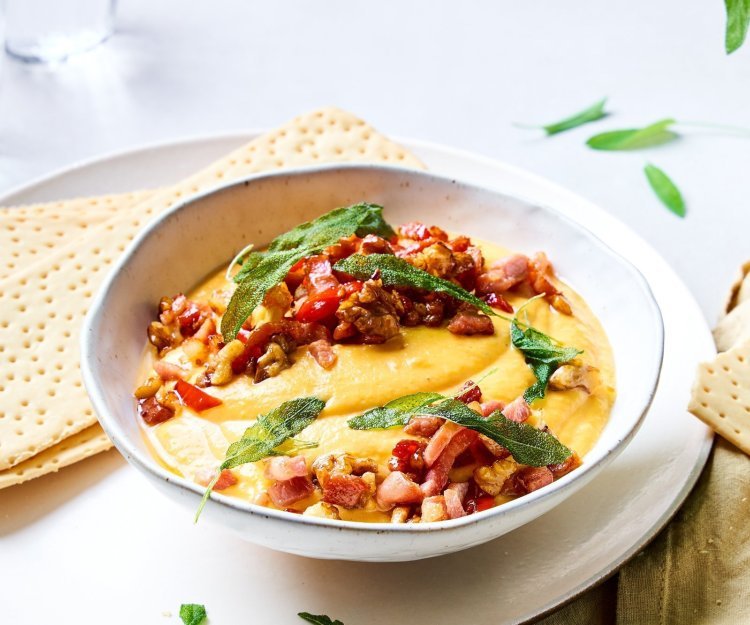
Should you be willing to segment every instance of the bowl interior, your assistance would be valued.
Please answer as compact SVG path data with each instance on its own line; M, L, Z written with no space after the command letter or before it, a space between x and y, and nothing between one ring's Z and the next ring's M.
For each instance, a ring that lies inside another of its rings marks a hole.
M222 188L190 200L158 219L129 248L98 296L84 327L82 365L85 381L103 425L121 451L156 473L167 474L150 456L141 437L134 413L132 394L146 338L145 329L161 296L187 290L251 242L261 248L279 233L337 207L364 200L384 205L386 219L394 224L418 219L528 253L544 250L552 260L560 276L584 297L608 333L615 357L618 394L609 422L581 469L563 478L566 483L623 445L634 434L654 394L661 364L663 333L660 313L645 281L636 270L587 231L556 212L498 192L423 173L378 166L335 166L260 176Z

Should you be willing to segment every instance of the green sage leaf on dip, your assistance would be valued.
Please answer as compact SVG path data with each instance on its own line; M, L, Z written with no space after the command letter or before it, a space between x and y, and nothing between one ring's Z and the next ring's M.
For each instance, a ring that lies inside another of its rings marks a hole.
M563 462L573 453L551 434L536 428L528 423L518 423L507 418L499 410L484 418L465 404L452 398L448 399L427 407L419 413L423 414L442 417L483 434L507 449L518 463L533 466L544 466Z
M184 625L201 625L207 619L207 613L204 605L200 604L182 604L179 612L179 616Z
M349 428L357 430L382 429L406 425L412 416L419 413L422 408L445 397L441 394L429 392L420 392L392 400L384 405L367 411L361 415L348 419Z
M382 207L374 204L361 203L350 206L338 208L312 221L300 225L274 239L266 251L252 252L242 259L242 268L233 278L238 285L231 298L221 322L221 331L225 341L233 340L246 320L263 300L267 291L281 282L294 264L305 257L321 251L327 247L338 243L339 239L355 234L359 236L374 234L388 238L395 234L392 228L382 217Z
M304 620L315 625L344 625L342 621L338 620L333 620L326 615L315 615L305 612L301 612L297 615Z
M524 356L526 362L530 367L538 381L524 392L524 397L529 404L536 400L544 397L549 379L556 369L561 365L577 357L582 351L572 347L566 347L558 345L547 335L532 327L527 327L523 331L519 326L517 321L513 320L510 326L511 342Z
M644 169L646 176L651 187L664 205L672 212L680 217L685 217L686 213L686 209L684 201L680 191L671 179L659 168L651 164L647 164Z
M672 118L661 120L642 128L637 128L609 131L595 135L586 142L588 146L594 149L610 151L625 150L633 150L651 147L669 142L677 139L680 135L668 129L677 122Z
M608 115L604 109L607 99L603 98L591 106L583 110L560 121L546 125L540 126L519 125L520 127L529 128L539 128L544 130L548 136L560 133L603 118Z
M446 293L456 299L473 305L485 313L492 316L498 316L487 303L454 283L434 276L423 270L413 266L406 261L390 254L376 254L364 255L356 254L338 261L333 268L361 280L366 280L378 273L384 285L391 286L416 288L430 291Z
M264 415L260 415L252 426L248 427L240 439L230 445L216 475L207 488L195 517L197 521L222 470L228 469L276 455L286 455L311 446L306 442L292 441L291 447L289 441L312 423L319 415L325 406L325 402L315 397L304 397L285 402Z
M746 38L750 21L750 0L725 0L726 14L725 46L727 54L731 54L742 46Z

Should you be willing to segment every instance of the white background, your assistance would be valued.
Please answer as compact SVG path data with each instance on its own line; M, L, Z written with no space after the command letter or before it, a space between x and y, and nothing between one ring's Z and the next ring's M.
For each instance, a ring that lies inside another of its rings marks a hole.
M356 2L349 0L244 1L120 0L116 35L98 50L52 69L7 61L0 75L0 192L71 162L146 143L230 130L275 126L301 112L331 103L353 111L387 134L435 141L500 159L537 172L591 199L633 227L667 257L697 297L709 320L713 321L735 267L749 255L745 244L750 228L750 207L745 190L750 169L750 140L691 130L677 143L638 153L601 153L586 148L585 138L604 129L645 124L664 117L750 126L750 45L729 57L723 53L724 10L722 1L495 0L454 2L440 0ZM549 139L511 126L513 122L550 122L581 109L608 95L613 116L597 124ZM661 166L680 185L688 203L689 217L680 222L656 201L641 171L646 160Z
M634 228L670 261L713 321L736 266L749 256L745 241L750 231L750 207L744 190L750 170L750 140L691 131L674 144L638 153L605 153L589 150L583 143L591 134L607 129L645 124L663 117L750 126L750 45L729 58L723 53L723 2L562 0L460 2L247 1L121 0L115 36L98 50L55 67L29 67L6 59L0 71L0 193L78 160L142 144L227 131L275 126L303 111L330 104L351 110L389 135L413 137L459 147L518 165L547 177L592 200ZM103 552L184 553L185 570L169 581L154 576L166 567L145 560L139 574L128 569L126 587L107 590L130 604L147 594L150 604L173 610L183 600L202 600L203 589L195 583L213 570L222 578L221 542L210 527L189 528L202 538L180 546L185 531L158 524L147 536L121 530L80 549L79 561L40 561L39 588L32 577L11 597L3 596L3 577L15 574L0 561L0 604L35 606L45 613L43 586L56 582L80 599L91 584L106 585L112 561L102 569ZM53 554L63 545L86 545L87 518L144 518L162 505L162 498L133 478L114 452L67 470L67 478L54 477L4 494L0 517L3 535L13 541L7 554L22 555L27 528L45 519L57 523L43 535L43 551ZM613 115L604 121L552 138L512 127L513 121L550 123L607 95ZM234 540L226 541L234 556L247 554L247 576L258 576L258 567L282 581L291 566L314 575L324 569L306 560L266 552ZM688 218L680 221L657 202L641 171L648 160L664 168L680 185L688 203ZM89 600L104 622L119 623L118 606L92 595ZM76 622L75 606L65 605L63 622ZM253 622L253 611L235 615L238 622ZM191 557L203 573L197 577L190 568ZM356 576L361 567L346 564L345 570ZM308 605L305 609L326 611L326 605ZM98 506L102 500L110 507L105 516Z

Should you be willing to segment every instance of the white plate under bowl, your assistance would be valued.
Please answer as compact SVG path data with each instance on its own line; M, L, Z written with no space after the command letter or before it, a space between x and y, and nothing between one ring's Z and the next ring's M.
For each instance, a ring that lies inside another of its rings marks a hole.
M17 624L98 622L117 605L117 621L162 625L176 621L163 618L184 602L203 602L216 623L231 622L244 613L261 622L298 625L297 612L327 613L351 625L387 622L397 625L414 623L415 615L428 615L435 625L452 625L469 620L478 625L505 625L526 622L552 610L608 576L652 539L673 515L698 478L711 446L711 432L685 411L697 361L708 359L715 352L710 331L692 295L660 255L622 223L585 199L529 172L472 154L419 141L400 140L434 171L552 206L583 223L602 240L637 266L649 281L665 320L665 350L663 370L654 401L645 422L626 450L590 484L542 517L490 543L445 557L411 563L377 564L311 560L259 548L216 528L174 515L177 507L151 489L143 489L142 479L113 451L20 487L0 490L0 548L5 566L16 573L4 582L6 616ZM100 158L56 173L7 194L0 203L7 205L145 188L174 181L256 137L260 132L244 132L157 145ZM137 592L138 601L121 602L123 587ZM38 601L38 588L44 588L45 601ZM341 592L354 584L359 592Z
M272 510L217 493L203 515L233 529L247 540L282 551L319 558L364 561L404 561L448 554L496 538L552 509L591 480L624 449L644 417L655 391L662 362L663 334L661 315L645 280L637 270L583 228L553 210L534 205L517 198L420 171L372 165L331 165L250 177L186 201L152 222L123 254L93 302L82 331L81 369L86 387L105 430L125 458L169 496L195 511L205 489L166 470L151 456L135 419L132 390L135 373L140 367L144 345L143 330L153 318L154 303L165 294L188 289L251 242L263 249L276 235L335 208L366 200L383 205L386 219L395 224L423 220L475 237L502 243L529 255L543 248L555 262L559 275L581 294L602 323L613 348L619 396L601 436L583 460L582 467L534 493L482 513L439 523L388 525L319 519ZM412 388L409 392L436 389Z

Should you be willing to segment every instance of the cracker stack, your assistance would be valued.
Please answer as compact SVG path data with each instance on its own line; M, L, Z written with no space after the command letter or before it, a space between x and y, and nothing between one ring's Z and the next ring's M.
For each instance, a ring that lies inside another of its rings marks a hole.
M424 168L418 159L377 132L362 120L336 108L326 108L297 118L251 142L176 185L160 190L21 207L0 209L0 357L4 363L0 379L0 489L48 473L109 448L111 444L98 424L83 387L78 362L79 329L92 297L112 263L147 222L171 206L191 196L257 172L332 162L377 162L419 168Z
M712 362L700 364L688 410L724 437L750 456L750 261L741 267L740 274L733 285L722 316L714 331L715 342L720 353Z

